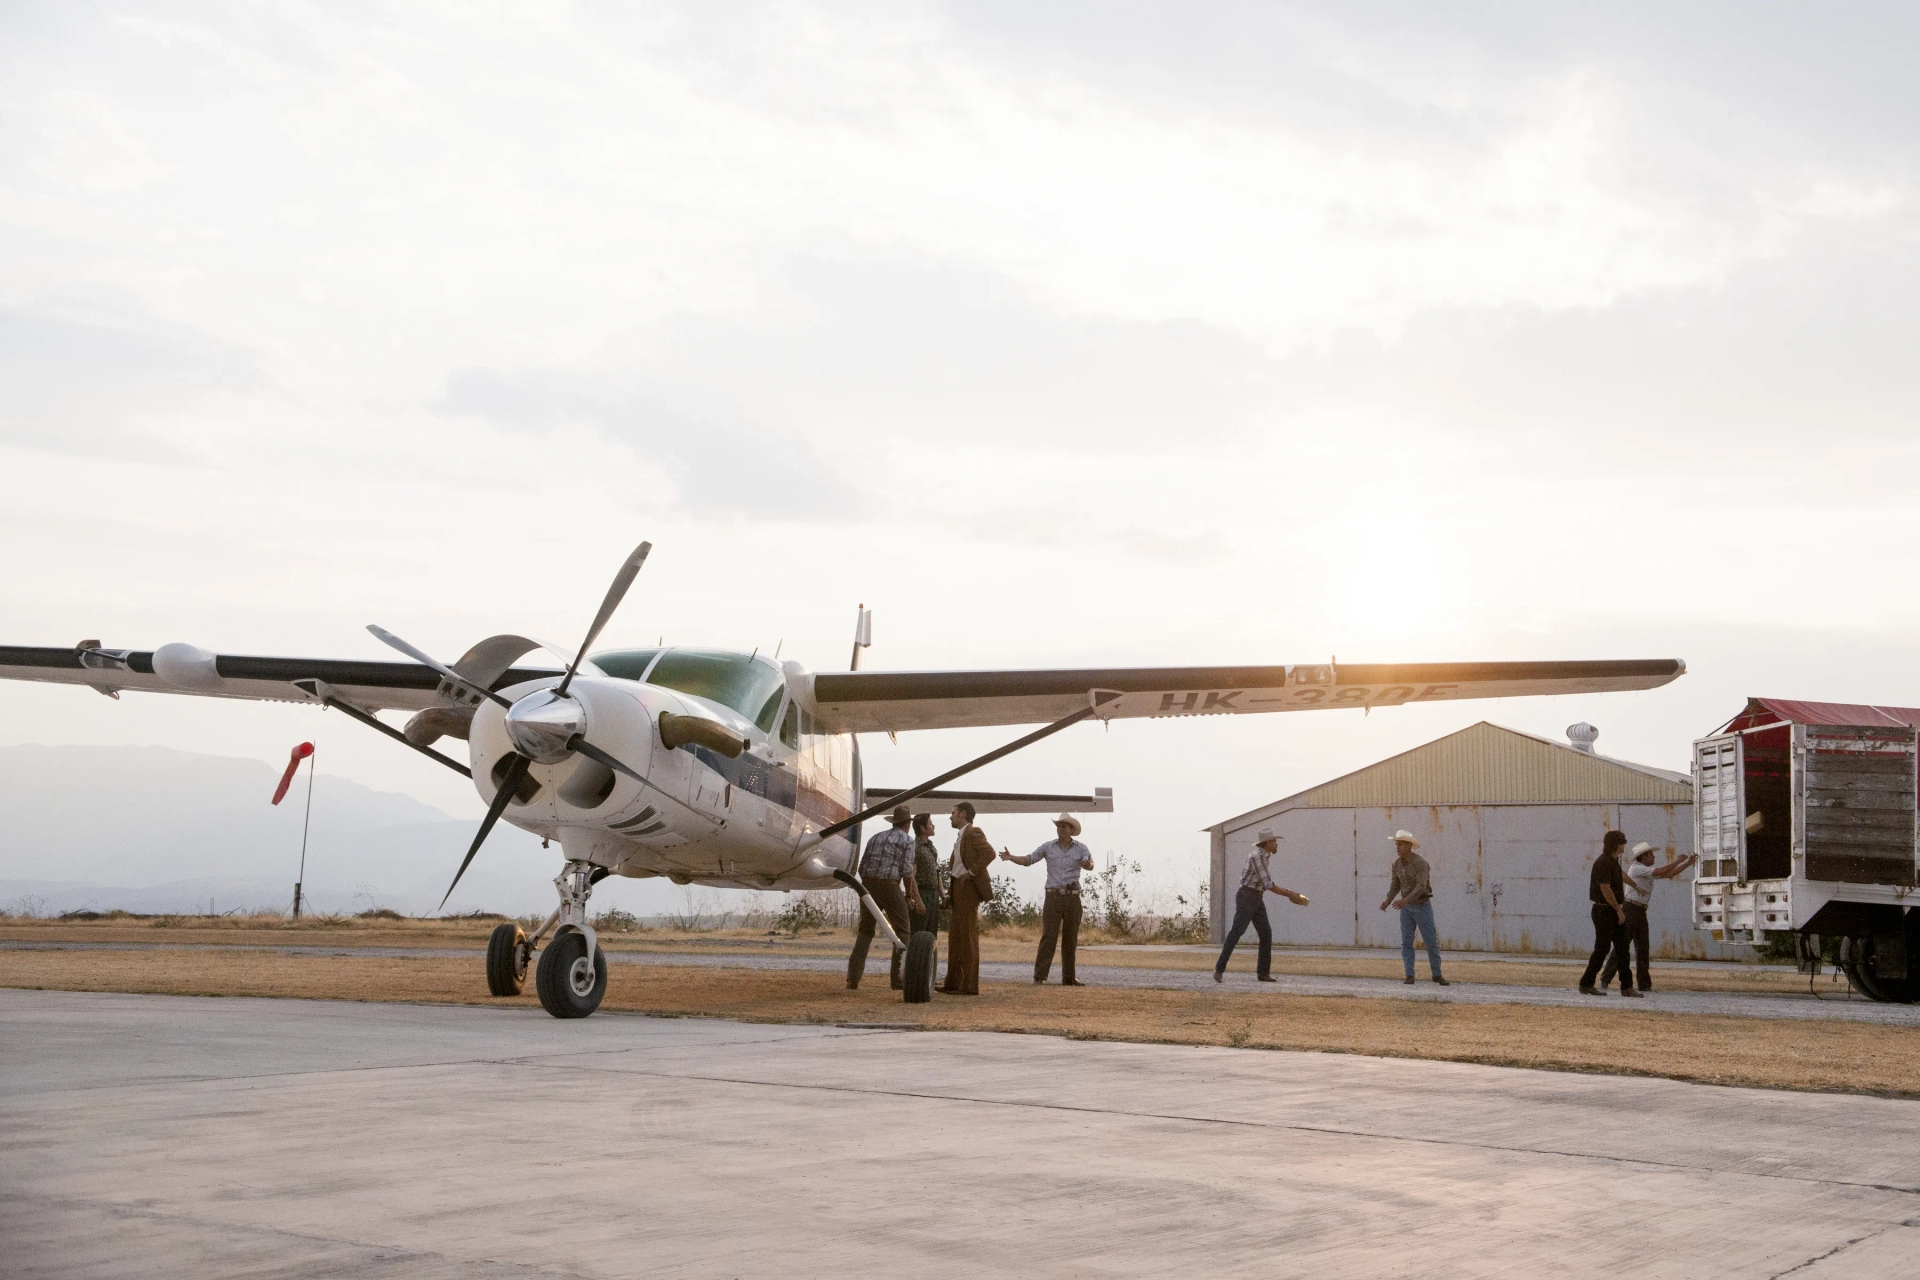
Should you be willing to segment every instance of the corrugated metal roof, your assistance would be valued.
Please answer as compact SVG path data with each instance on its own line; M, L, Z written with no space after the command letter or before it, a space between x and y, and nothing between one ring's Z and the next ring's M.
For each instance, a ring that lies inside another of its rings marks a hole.
M1734 731L1782 722L1810 725L1865 727L1909 726L1920 727L1920 709L1861 704L1848 704L1765 698L1750 698L1745 709L1724 726L1725 730Z
M1283 809L1492 804L1611 803L1622 802L1691 803L1693 795L1690 775L1575 750L1571 745L1484 722L1215 825L1228 831Z

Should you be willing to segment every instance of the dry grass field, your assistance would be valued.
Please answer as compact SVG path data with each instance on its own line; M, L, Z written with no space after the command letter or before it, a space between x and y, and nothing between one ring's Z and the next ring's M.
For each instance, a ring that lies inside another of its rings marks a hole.
M441 949L483 947L496 921L337 918L296 923L282 918L232 916L73 921L0 918L0 939L72 943L157 943L188 946L230 945L361 947ZM744 930L691 932L645 928L631 933L602 932L599 939L611 950L661 954L845 956L851 944L852 931L841 929L790 935ZM1807 980L1788 967L1755 964L1735 968L1656 963L1656 984L1667 990L1779 994L1806 990ZM1456 981L1551 987L1571 987L1578 973L1564 964L1448 957L1446 974ZM1199 972L1212 968L1212 949L1173 950L1103 943L1097 933L1083 936L1081 964ZM1365 954L1295 953L1283 947L1276 950L1276 968L1283 972L1312 976L1391 978L1401 976L1399 959ZM1032 962L1038 926L1013 926L985 932L981 943L984 961ZM1236 953L1233 969L1252 971L1254 947L1250 938Z
M977 999L940 998L929 1006L907 1006L877 980L848 993L834 973L656 965L613 967L605 1008L671 1016L705 1016L757 1021L906 1025L934 1030L990 1030L1120 1040L1327 1051L1676 1078L1717 1083L1920 1097L1920 1059L1911 1030L1855 1023L1745 1019L1606 1009L1424 1003L1349 998L1103 988L990 984ZM191 949L0 951L0 987L530 1006L532 995L498 1001L486 995L475 957L315 955L198 949L208 943L433 949L478 946L489 925L472 922L357 922L353 927L252 927L183 920L160 928L147 921L71 923L11 921L0 927L0 940L179 942ZM609 937L620 949L844 954L844 936L776 940L659 933ZM1565 967L1484 961L1457 964L1455 980L1472 981L1468 967L1490 970L1499 981L1518 981L1514 970L1540 969L1558 985L1569 981ZM1370 974L1379 962L1363 958L1288 957L1291 971ZM989 959L1029 959L1031 941L1005 935L991 940ZM1194 952L1123 952L1129 962L1194 967ZM1776 974L1726 974L1738 991ZM1098 963L1117 963L1116 952L1100 951Z

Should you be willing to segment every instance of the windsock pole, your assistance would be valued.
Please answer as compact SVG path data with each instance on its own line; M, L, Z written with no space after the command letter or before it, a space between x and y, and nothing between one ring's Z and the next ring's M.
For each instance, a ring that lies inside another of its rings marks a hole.
M314 743L302 741L293 748L286 768L271 799L271 803L276 806L283 800L302 760L312 761L315 751ZM300 919L303 902L304 865L310 822L313 781L313 770L310 766L308 788L303 826L299 873L296 881L292 913L295 920Z
M293 916L296 921L300 918L302 902L302 887L304 879L304 866L310 821L314 773L317 768L317 751L310 751L308 756L309 766L309 783L303 820L303 831L299 873L295 888Z

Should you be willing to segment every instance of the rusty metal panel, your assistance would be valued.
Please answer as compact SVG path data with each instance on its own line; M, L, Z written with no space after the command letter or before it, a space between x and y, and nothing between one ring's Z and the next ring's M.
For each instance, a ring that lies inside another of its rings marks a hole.
M1407 829L1421 842L1418 852L1429 862L1436 927L1443 949L1486 950L1488 943L1481 863L1480 809L1474 805L1367 808L1354 810L1356 937L1357 945L1400 947L1399 912L1379 909L1390 885L1390 870L1396 855L1391 836L1399 829Z
M1915 882L1916 791L1916 729L1904 725L1867 727L1835 726L1795 726L1800 782L1800 809L1794 828L1804 843L1806 877L1811 880L1912 886Z
M1692 787L1684 777L1579 751L1567 746L1483 722L1289 798L1288 804L1298 807L1398 807L1443 805L1611 802L1692 802Z
M1516 806L1489 808L1484 815L1484 859L1490 909L1491 946L1500 951L1583 952L1591 948L1593 934L1589 915L1588 884L1591 866L1616 815L1611 807L1599 804L1571 806Z
M1311 905L1302 909L1270 893L1266 902L1277 942L1308 945L1350 946L1354 944L1354 873L1353 813L1349 810L1299 809L1276 814L1268 823L1282 839L1269 865L1275 882L1308 895ZM1215 909L1214 939L1219 940L1233 915L1235 894L1254 845L1257 828L1233 833L1227 837L1223 897Z

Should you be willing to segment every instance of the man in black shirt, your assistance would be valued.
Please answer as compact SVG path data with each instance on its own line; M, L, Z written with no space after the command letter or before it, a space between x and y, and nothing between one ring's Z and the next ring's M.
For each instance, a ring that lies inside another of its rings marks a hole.
M1626 914L1623 904L1623 873L1618 857L1628 841L1621 831L1608 831L1604 838L1602 852L1593 865L1590 877L1591 916L1595 931L1595 945L1578 987L1583 994L1602 995L1605 988L1595 990L1595 978L1616 948L1624 947ZM1620 963L1622 996L1638 996L1625 963Z

